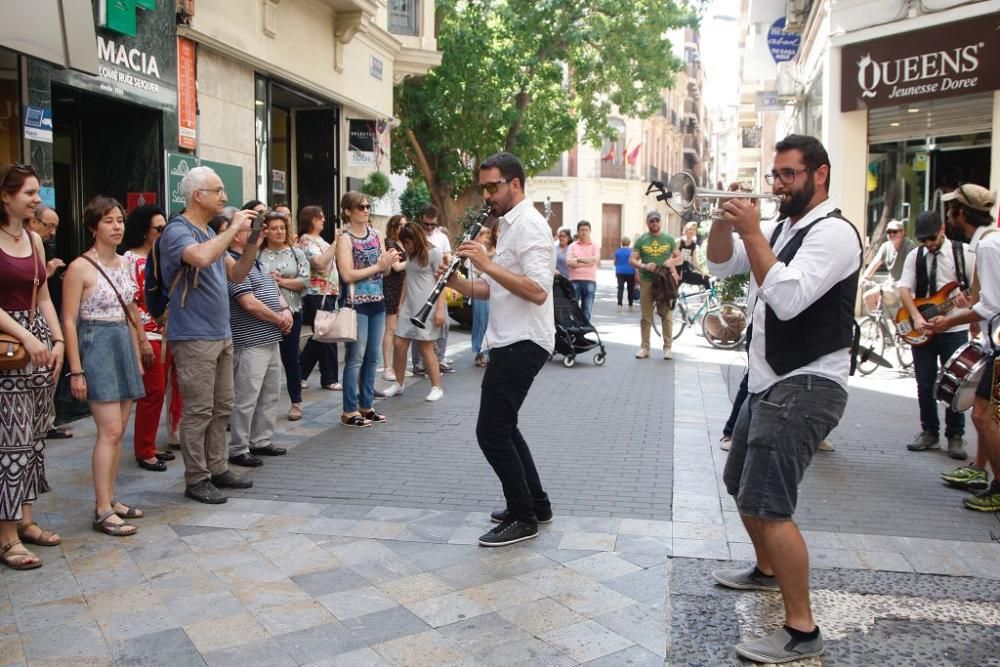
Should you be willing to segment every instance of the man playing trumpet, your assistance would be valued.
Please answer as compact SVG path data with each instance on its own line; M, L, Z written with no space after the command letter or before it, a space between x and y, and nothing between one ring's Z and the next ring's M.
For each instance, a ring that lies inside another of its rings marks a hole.
M456 251L459 256L469 259L480 279L470 279L454 274L446 284L474 299L490 299L490 311L484 344L489 351L489 361L484 374L476 433L480 448L500 480L507 505L490 516L498 525L478 539L481 546L502 546L537 537L537 524L551 522L552 510L528 446L518 427L518 412L535 377L553 351L555 334L552 289L556 257L548 224L524 194L525 170L513 154L501 152L486 159L479 167L479 190L498 218L496 252L491 258L484 244L473 240L463 242Z
M854 327L853 311L862 259L861 239L853 225L842 217L828 197L831 168L826 150L814 137L792 135L777 143L773 169L766 177L780 199L780 222L761 224L757 201L743 198L725 200L710 232L706 251L712 274L721 277L752 271L748 299L752 312L752 336L749 330L749 395L737 419L724 473L727 490L734 497L744 525L754 545L757 563L748 569L719 569L712 574L721 585L740 590L781 591L785 610L784 626L771 636L739 643L737 653L756 662L780 663L823 654L823 641L810 609L807 547L792 517L797 504L797 488L821 442L838 423L846 405Z

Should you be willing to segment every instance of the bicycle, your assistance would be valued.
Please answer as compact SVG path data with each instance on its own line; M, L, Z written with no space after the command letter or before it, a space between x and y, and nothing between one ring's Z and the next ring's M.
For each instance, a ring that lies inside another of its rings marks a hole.
M885 307L885 294L884 285L880 285L878 304L873 311L859 319L858 323L860 327L860 343L862 347L868 348L884 359L886 346L893 347L901 369L909 369L913 363L912 348L898 331L894 321ZM860 374L867 375L873 372L879 365L872 359L858 362L857 369ZM865 290L878 284L871 281L864 281Z
M707 289L701 289L695 292L679 291L673 314L672 339L676 340L688 326L694 326L695 322L700 320L702 334L711 346L721 349L734 349L744 341L747 325L747 314L744 306L732 301L721 301L714 283ZM652 325L655 332L662 338L662 334L658 323L659 318L654 315ZM700 299L702 303L695 309L692 303Z

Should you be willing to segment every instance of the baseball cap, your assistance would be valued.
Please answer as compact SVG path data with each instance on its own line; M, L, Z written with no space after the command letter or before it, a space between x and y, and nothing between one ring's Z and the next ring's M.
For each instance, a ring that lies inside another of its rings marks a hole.
M661 220L662 217L659 211L655 210L650 210L646 215L646 222L649 223L653 219Z
M942 225L940 214L935 211L924 211L917 216L915 224L915 237L919 240L933 237L937 235Z
M942 195L941 202L956 201L975 210L984 212L988 212L992 209L996 202L996 198L994 194L987 189L981 186L973 184L964 184L959 186L951 192Z
M904 226L902 222L894 219L895 220L890 220L887 226L887 231L892 231L903 230Z

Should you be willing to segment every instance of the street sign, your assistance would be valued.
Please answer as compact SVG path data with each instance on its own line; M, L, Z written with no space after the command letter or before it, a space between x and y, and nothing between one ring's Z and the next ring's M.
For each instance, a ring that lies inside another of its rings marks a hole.
M771 26L768 32L767 41L769 49L773 59L777 63L786 62L794 59L798 51L801 39L799 35L785 30L786 17L779 17Z

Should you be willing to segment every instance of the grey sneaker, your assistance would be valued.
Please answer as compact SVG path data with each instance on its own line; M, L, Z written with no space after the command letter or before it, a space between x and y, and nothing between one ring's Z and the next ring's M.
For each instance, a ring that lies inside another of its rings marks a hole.
M773 634L762 638L741 642L736 645L736 650L739 655L759 663L785 663L808 657L819 656L825 652L821 633L815 639L804 641L795 640L787 630L783 627Z
M716 570L711 573L717 582L727 587L739 590L758 590L774 592L780 591L777 580L774 576L757 574L755 565L748 568L736 568Z
M921 451L935 449L939 449L939 439L937 434L926 431L922 431L912 443L907 445L907 449L910 451Z
M962 436L957 434L955 435L948 436L948 453L951 458L958 460L965 461L968 457L964 447L965 442Z

